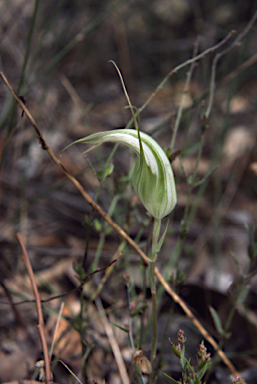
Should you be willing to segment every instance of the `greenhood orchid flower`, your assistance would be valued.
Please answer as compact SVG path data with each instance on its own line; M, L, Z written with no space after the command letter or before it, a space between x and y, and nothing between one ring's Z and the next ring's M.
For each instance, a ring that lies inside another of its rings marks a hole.
M77 140L69 145L67 148L74 144L82 143L91 144L92 146L89 150L95 148L105 142L111 142L124 144L129 147L138 155L132 178L132 184L135 191L138 195L146 209L150 212L153 217L160 220L171 212L176 204L177 198L174 177L171 165L164 151L155 140L145 133L139 132L135 129L118 129L110 131L96 133L84 138Z

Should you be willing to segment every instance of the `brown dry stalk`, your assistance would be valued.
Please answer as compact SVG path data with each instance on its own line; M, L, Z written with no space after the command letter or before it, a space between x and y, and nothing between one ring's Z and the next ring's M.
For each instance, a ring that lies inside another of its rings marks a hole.
M117 364L121 378L123 384L130 384L130 382L129 378L123 358L118 344L116 339L111 325L106 315L101 301L99 297L95 299L95 303L97 308L103 325L110 344Z
M45 384L50 384L51 378L50 362L49 358L47 345L44 328L44 324L42 308L40 296L37 287L33 271L27 252L24 244L20 234L17 232L16 236L21 247L23 256L22 258L25 265L26 266L31 283L36 303L37 312L38 318L38 323L37 327L40 338L44 358L45 366Z
M46 150L51 158L62 170L66 176L74 185L85 199L92 207L96 211L107 221L120 236L128 242L131 246L141 257L148 266L149 261L147 256L124 230L117 225L87 193L77 179L72 176L55 155L41 133L34 119L27 108L19 97L15 93L2 71L1 70L0 76L11 92L13 96L24 111L30 122L34 128L38 136L42 149ZM206 340L208 340L224 363L229 369L234 376L240 376L236 369L226 356L224 352L221 350L216 342L213 338L193 314L184 302L169 285L162 276L157 267L155 267L155 274L166 291L172 298L183 309L185 313Z

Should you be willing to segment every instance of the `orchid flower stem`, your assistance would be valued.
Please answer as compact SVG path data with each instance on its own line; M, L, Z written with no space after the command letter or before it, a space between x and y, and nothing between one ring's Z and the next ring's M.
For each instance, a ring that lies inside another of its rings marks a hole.
M153 368L153 363L156 355L157 341L157 311L156 296L155 273L155 266L157 258L157 250L159 234L160 232L161 220L157 219L154 219L153 230L153 234L152 249L151 256L149 259L150 263L149 264L149 279L152 298L152 320L153 318L152 327L152 339L151 362ZM153 376L151 373L150 382L152 382Z

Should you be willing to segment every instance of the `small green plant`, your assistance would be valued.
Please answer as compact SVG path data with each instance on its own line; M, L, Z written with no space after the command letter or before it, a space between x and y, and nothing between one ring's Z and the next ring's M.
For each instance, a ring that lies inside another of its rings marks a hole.
M199 347L197 355L197 370L192 366L190 360L186 359L185 354L185 345L186 339L183 330L178 330L178 344L175 346L171 341L170 343L173 351L175 355L179 358L181 367L182 377L180 381L175 380L171 377L166 374L164 375L168 378L174 383L185 384L199 384L203 383L202 379L210 366L211 361L210 357L210 353L207 353L207 349L202 341Z
M161 224L161 220L173 210L177 201L176 187L172 168L169 159L163 150L155 140L145 133L141 132L139 128L139 122L136 117L133 107L131 103L121 74L115 63L113 62L118 72L129 107L134 121L135 129L119 129L111 131L96 133L84 138L77 140L69 145L65 149L74 144L83 143L93 145L88 151L97 147L103 143L110 142L127 145L137 154L137 158L132 177L132 184L134 189L140 198L147 211L154 217L153 227L152 248L148 255L149 265L149 281L152 297L152 336L151 365L153 366L154 360L156 356L157 342L157 308L156 297L155 274L155 267L158 253L163 243L167 228L161 238L159 239ZM153 374L150 375L150 383L153 382Z

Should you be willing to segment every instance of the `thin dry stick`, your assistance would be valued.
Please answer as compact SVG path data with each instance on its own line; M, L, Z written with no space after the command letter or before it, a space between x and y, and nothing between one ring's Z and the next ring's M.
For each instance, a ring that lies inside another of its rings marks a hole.
M74 185L85 199L92 207L96 211L109 223L118 234L124 238L141 257L148 266L149 260L147 256L127 234L126 232L117 225L87 193L82 186L66 169L60 161L55 155L43 137L34 119L27 108L14 92L10 84L4 74L0 71L0 76L11 92L13 96L17 101L25 113L36 132L43 149L46 150L49 155L52 159L62 170L67 177ZM195 317L190 310L182 300L172 289L166 282L156 266L155 268L155 274L167 292L173 299L177 303L181 306L188 318L192 321L199 331L210 343L216 351L222 360L227 366L234 376L240 376L236 369L226 356L222 350L220 350L216 342Z
M143 111L156 95L164 86L172 75L173 75L183 68L198 61L210 53L215 51L218 49L228 41L235 32L233 29L226 37L217 44L207 49L203 52L199 54L194 57L187 60L181 64L174 68L166 75L162 81L155 90L141 107L135 113L135 117L136 117ZM133 118L131 118L131 119L126 126L126 128L130 127L131 126L133 122Z
M112 349L115 358L117 363L121 378L123 384L130 384L130 381L127 372L125 364L123 360L119 346L115 337L111 326L108 320L106 315L101 301L98 296L95 300L96 305L102 321L105 331Z
M50 356L50 360L51 360L53 352L55 341L56 336L59 326L60 321L64 306L64 302L62 302L60 308L56 324L53 337L52 339L52 343L49 355Z
M35 280L33 270L23 241L19 233L17 233L16 236L21 247L23 255L22 259L27 269L31 283L35 299L39 325L37 327L39 334L43 353L45 364L45 384L50 384L51 378L50 362L48 352L46 339L44 329L44 324L43 315L40 297Z
M65 367L76 380L81 384L83 384L80 380L74 373L63 361L59 359L58 361Z

